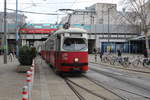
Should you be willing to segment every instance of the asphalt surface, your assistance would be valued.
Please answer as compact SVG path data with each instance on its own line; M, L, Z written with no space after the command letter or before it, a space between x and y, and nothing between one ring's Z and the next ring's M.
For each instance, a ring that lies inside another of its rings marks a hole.
M149 100L150 98L150 80L150 74L130 71L121 69L113 68L104 66L104 65L95 64L91 63L89 66L91 70L86 74L87 76L99 81L103 84L108 88L113 90L117 92L115 93L122 95L122 97L126 97L129 100ZM146 98L147 96L148 98L148 99ZM129 92L124 92L127 91ZM133 93L128 93L131 92ZM134 95L135 94L137 95ZM139 96L140 95L142 96Z

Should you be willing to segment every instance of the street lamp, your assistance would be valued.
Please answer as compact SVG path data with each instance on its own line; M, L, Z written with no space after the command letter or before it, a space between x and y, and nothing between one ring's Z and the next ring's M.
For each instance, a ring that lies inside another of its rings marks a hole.
M4 51L4 64L7 64L7 34L6 29L7 31L6 23L7 25L6 19L7 13L6 15L7 9L6 11L6 6L7 2L6 4L7 1L5 0L4 3L4 47L3 45Z
M16 0L16 55L18 58L19 54L19 45L18 47L19 43L18 42L20 41L18 41L19 39L18 30L19 32L18 23L18 0Z

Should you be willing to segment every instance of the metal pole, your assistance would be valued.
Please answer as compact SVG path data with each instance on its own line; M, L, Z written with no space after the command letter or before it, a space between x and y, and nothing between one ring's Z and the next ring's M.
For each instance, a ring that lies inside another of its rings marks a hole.
M110 38L109 34L110 36L109 31L109 9L111 8L108 8L108 39L107 50L108 48L107 52L110 52L108 51L110 48L109 40L110 42L109 38Z
M109 42L109 36L110 38L109 34L110 36L109 31L109 9L111 8L108 8L108 44Z
M4 47L3 45L4 49L4 64L7 64L7 31L6 33L7 29L7 25L6 27L7 24L6 19L7 16L6 11L7 13L6 6L6 0L4 2Z
M18 27L18 0L16 0L16 55L18 58L19 54L19 48L18 44L19 46L19 40L18 42L19 39L18 30L19 32Z
M92 34L92 14L91 12L90 19L90 24L91 28L90 26L90 31Z
M129 40L129 55L131 53L130 48L131 50L131 44Z

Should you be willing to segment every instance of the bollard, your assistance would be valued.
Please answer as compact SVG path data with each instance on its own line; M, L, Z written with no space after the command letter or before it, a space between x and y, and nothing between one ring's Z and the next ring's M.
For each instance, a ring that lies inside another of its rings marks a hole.
M22 100L29 100L28 97L29 97L28 94L28 86L24 86L22 92Z
M34 67L30 67L30 71L29 69L30 72L34 72Z
M97 62L97 54L95 54L95 62Z
M30 100L31 96L32 84L32 77L27 77L27 78L26 82L27 80L28 89L29 97L28 95L29 100Z
M34 67L30 67L30 71L32 74L32 83L31 83L33 86L34 76Z
M27 71L27 77L32 77L32 72L31 71Z
M26 80L29 85L27 86L30 86L30 83L32 86L32 79L33 75L31 71L27 71L27 80ZM31 87L29 87L29 88L30 88Z
M32 64L33 68L35 65L35 60L33 59Z
M33 67L35 67L35 64L32 64Z
M32 81L32 77L27 77L27 80L25 80L29 83L33 82Z

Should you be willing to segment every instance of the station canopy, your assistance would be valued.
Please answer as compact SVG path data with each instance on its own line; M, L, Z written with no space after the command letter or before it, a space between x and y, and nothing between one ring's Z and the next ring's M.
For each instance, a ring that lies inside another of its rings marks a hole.
M23 34L50 34L57 30L57 26L54 24L33 24L29 23L31 24L26 24L24 28L20 29L19 32Z
M128 39L131 41L141 40L145 40L145 36L143 35L142 35ZM150 34L148 34L148 38L150 39Z

